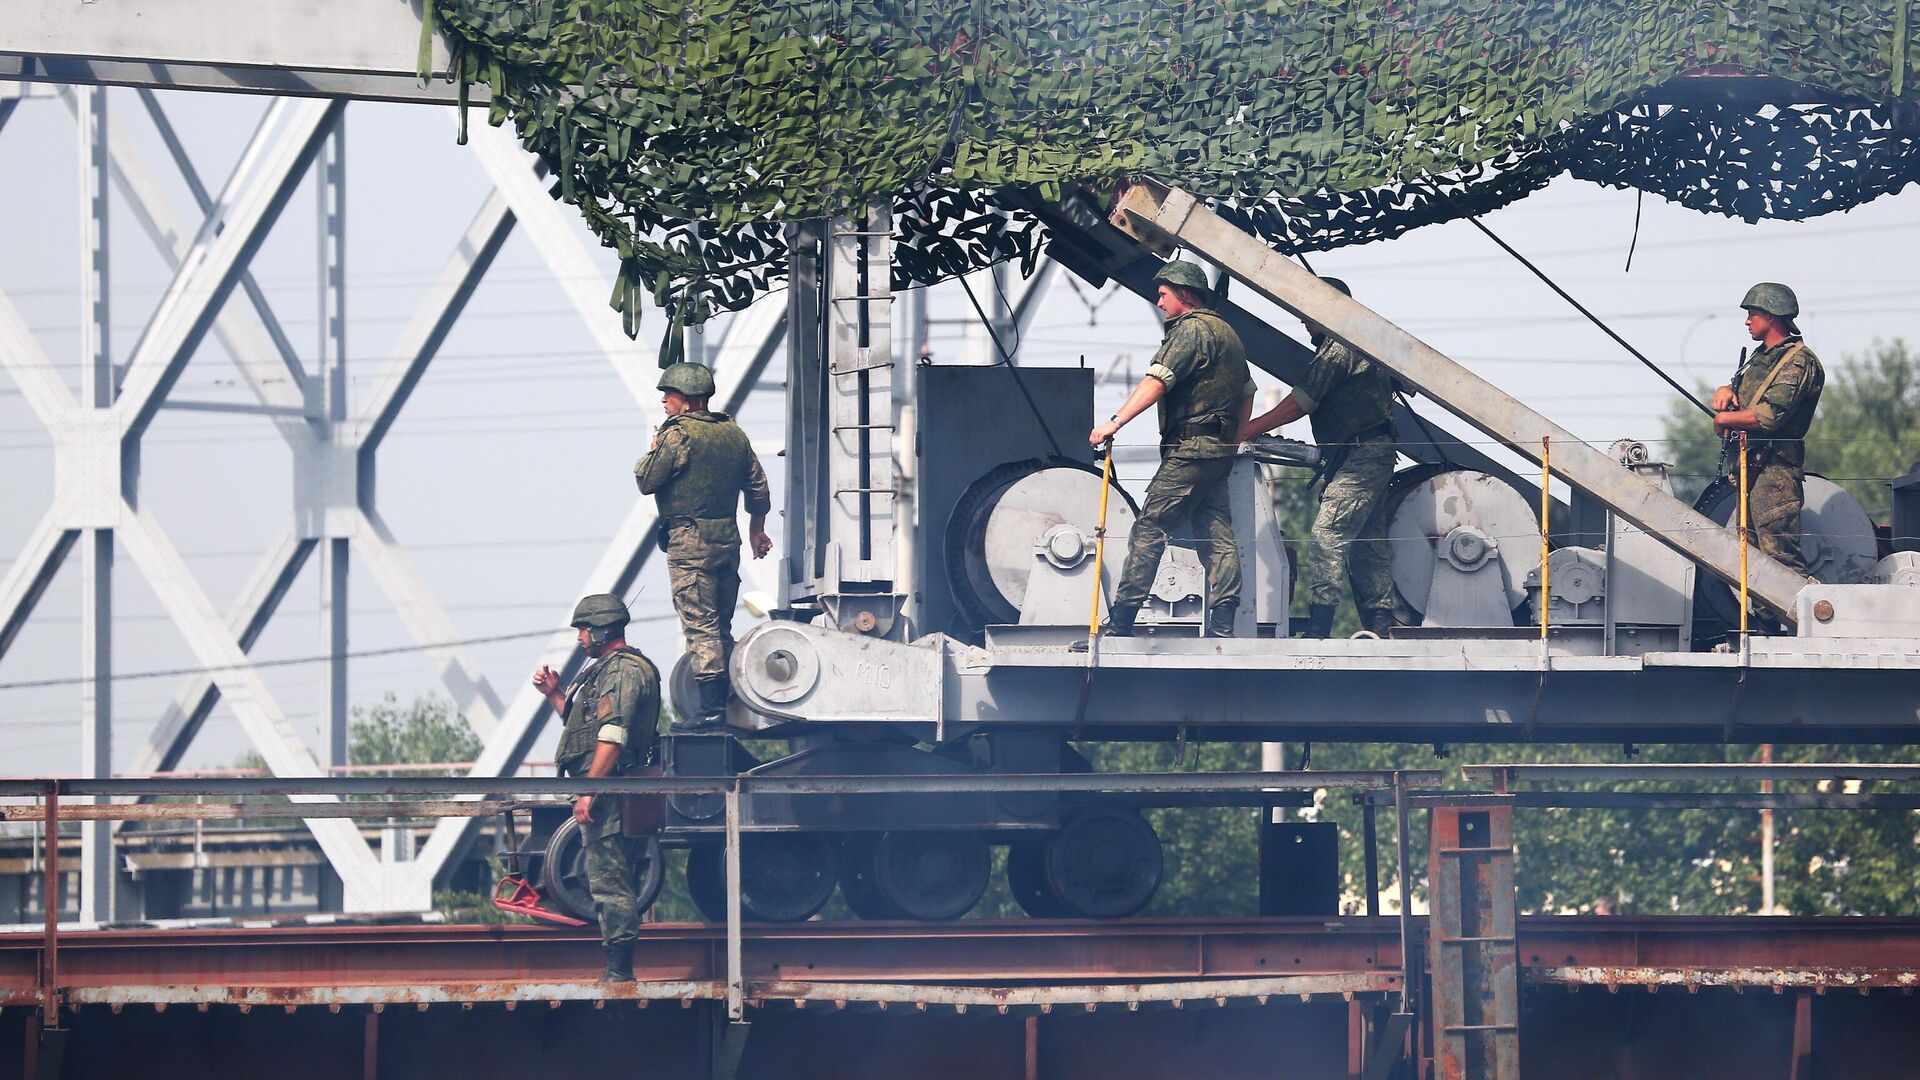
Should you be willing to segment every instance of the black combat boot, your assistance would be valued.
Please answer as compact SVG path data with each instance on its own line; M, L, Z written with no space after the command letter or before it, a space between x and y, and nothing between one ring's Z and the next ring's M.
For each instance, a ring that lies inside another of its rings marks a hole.
M731 694L729 680L726 674L696 679L699 690L699 705L700 709L699 724L703 729L718 729L725 726L727 718L727 705Z
M1212 638L1230 638L1234 636L1234 627L1238 604L1238 600L1227 600L1213 606L1210 613L1205 636Z
M630 941L610 943L605 946L606 960L606 967L598 982L602 984L608 984L634 981L635 977L632 966L636 943Z
M1124 605L1115 605L1110 607L1107 620L1100 625L1098 632L1100 636L1113 637L1133 637L1138 608ZM1069 645L1069 651L1075 653L1087 653L1092 645L1091 640L1076 640Z
M728 677L724 674L715 676L696 676L695 681L698 695L696 715L679 717L670 727L674 733L691 733L712 732L724 729L726 722L726 708L730 693Z
M1331 637L1335 609L1334 605L1313 604L1309 606L1308 627L1305 637L1311 639L1326 639Z
M1366 629L1383 639L1392 637L1392 630L1400 624L1392 609L1382 608L1372 610L1367 613Z

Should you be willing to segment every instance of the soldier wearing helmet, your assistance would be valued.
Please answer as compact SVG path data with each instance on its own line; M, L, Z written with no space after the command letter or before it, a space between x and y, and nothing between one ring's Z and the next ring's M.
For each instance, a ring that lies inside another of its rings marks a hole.
M1317 322L1305 322L1316 352L1306 371L1289 395L1270 411L1248 422L1239 435L1243 441L1309 414L1323 457L1317 478L1325 479L1310 537L1305 563L1311 578L1308 637L1329 638L1344 582L1350 580L1361 625L1385 637L1395 624L1390 558L1386 540L1387 512L1385 495L1398 459L1392 416L1394 381L1390 371L1331 336ZM1345 282L1336 278L1321 279L1348 297L1353 294Z
M744 493L754 559L765 557L773 545L764 528L771 505L768 480L742 428L726 414L710 411L709 400L716 388L710 371L701 365L682 362L664 369L658 384L668 418L657 432L650 452L634 466L640 493L656 497L662 546L667 556L671 585L699 695L698 716L675 720L675 730L690 731L722 727L729 695L727 662L732 644L731 623L739 589L740 535L736 517Z
M656 666L623 639L630 615L620 597L599 593L580 600L569 623L579 631L579 645L588 658L578 674L563 690L559 674L543 664L532 680L564 723L554 760L564 776L599 778L628 774L653 755L660 709L660 680ZM634 885L641 847L624 834L620 798L583 795L575 800L574 815L582 830L588 884L598 915L607 960L602 982L632 981L632 961L641 917Z
M1159 289L1155 304L1165 317L1164 340L1143 378L1117 412L1089 432L1092 446L1107 444L1122 426L1151 406L1159 406L1161 460L1129 539L1129 550L1111 604L1105 634L1131 636L1138 611L1147 598L1170 534L1190 520L1191 534L1207 541L1208 636L1231 636L1241 590L1240 561L1232 524L1228 488L1240 431L1249 416L1254 391L1242 342L1235 331L1209 307L1212 297L1204 271L1195 263L1173 260L1154 276Z
M1712 400L1716 434L1724 437L1746 431L1748 450L1748 521L1759 550L1803 574L1807 568L1799 542L1805 456L1804 439L1812 422L1825 379L1820 361L1804 342L1796 322L1800 309L1794 292L1785 285L1765 281L1752 287L1742 300L1748 332L1762 346L1749 356L1731 383L1717 389Z

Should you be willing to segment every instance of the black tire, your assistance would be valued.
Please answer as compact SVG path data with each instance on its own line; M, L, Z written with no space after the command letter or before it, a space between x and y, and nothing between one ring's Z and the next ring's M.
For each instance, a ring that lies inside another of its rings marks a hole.
M848 907L859 918L865 920L899 919L905 917L904 913L891 905L881 894L876 881L875 859L879 837L875 832L848 833L842 838L839 858L838 881L840 892Z
M768 922L802 921L817 913L833 895L837 874L834 839L827 833L765 833L748 835L742 839L741 870L741 912L744 920ZM726 913L725 849L721 847L698 847L689 852L687 881L690 898L708 922L725 922Z
M550 906L564 914L590 921L596 920L596 912L588 885L585 866L585 845L580 823L569 816L550 836L542 857L538 877L541 894ZM649 836L644 843L634 843L633 882L638 910L644 913L656 900L664 882L664 860L658 838Z
M1005 875L1009 890L1020 907L1030 917L1048 919L1069 917L1070 912L1055 892L1046 872L1047 839L1017 841L1009 846L1005 867Z
M755 834L742 838L742 911L757 921L778 922L802 921L815 915L832 897L837 881L836 838L824 833L783 832Z
M699 715L699 703L698 688L691 665L692 661L690 654L683 653L671 668L666 681L667 699L679 719L689 720Z
M1147 820L1134 808L1105 803L1089 803L1073 813L1046 846L1046 875L1055 895L1073 917L1110 919L1131 916L1145 907L1159 886L1165 866L1161 844Z
M726 890L724 848L716 847L695 847L689 850L685 871L685 878L689 896L695 907L708 923L722 923L726 921Z
M894 908L917 920L946 920L960 918L974 907L987 889L991 876L991 852L979 833L954 830L926 831L890 830L879 838L872 864L879 893Z

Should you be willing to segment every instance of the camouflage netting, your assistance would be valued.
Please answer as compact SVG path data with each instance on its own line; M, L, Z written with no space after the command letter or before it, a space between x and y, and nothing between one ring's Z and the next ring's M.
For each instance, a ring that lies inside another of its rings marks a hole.
M748 303L784 275L783 223L892 199L896 209L896 283L929 282L1001 259L1031 260L1045 238L1035 221L998 204L1013 187L1054 198L1065 184L1107 184L1126 174L1146 174L1207 196L1232 219L1286 250L1324 250L1488 210L1521 197L1562 173L1653 192L1694 208L1752 219L1805 217L1856 205L1916 179L1914 141L1892 121L1910 105L1906 0L1284 0L1169 3L1146 0L430 0L430 22L452 45L455 80L489 85L494 122L508 118L557 176L557 191L623 259L614 301L633 325L648 293L692 321ZM1814 106L1646 105L1650 89L1707 67L1805 84Z

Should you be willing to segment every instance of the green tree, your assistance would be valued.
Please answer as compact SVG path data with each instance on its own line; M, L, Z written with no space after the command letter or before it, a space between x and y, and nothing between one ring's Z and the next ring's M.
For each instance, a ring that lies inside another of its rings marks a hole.
M1532 809L1515 811L1516 883L1521 910L1544 913L1589 911L1602 901L1621 914L1743 914L1761 910L1761 815L1751 810ZM1776 905L1793 914L1911 914L1920 909L1920 874L1915 873L1920 818L1910 811L1811 810L1776 813ZM1757 746L1660 746L1640 748L1522 744L1457 746L1441 759L1428 746L1332 744L1314 750L1314 767L1331 769L1442 769L1451 788L1467 788L1455 767L1461 763L1573 763L1748 762L1760 760ZM1364 891L1359 807L1342 793L1328 792L1319 801L1318 816L1342 826L1342 885L1358 911ZM1775 761L1920 761L1920 751L1912 747L1775 746ZM1417 813L1410 827L1410 875L1417 902L1424 902L1426 876L1425 814ZM1380 811L1380 879L1384 889L1394 886L1393 819L1390 808ZM1752 785L1693 783L1582 786L1618 790L1752 791ZM1781 784L1781 790L1812 790L1812 785Z
M348 747L350 764L360 766L448 764L459 765L472 762L481 751L481 742L465 717L454 712L450 701L431 694L422 694L403 707L391 691L376 705L354 707L349 727ZM448 775L458 775L464 769L449 769Z
M1808 441L1808 466L1846 487L1878 520L1885 521L1890 508L1888 480L1906 473L1920 462L1920 355L1913 354L1902 338L1889 343L1876 342L1869 354L1847 357L1830 373Z

